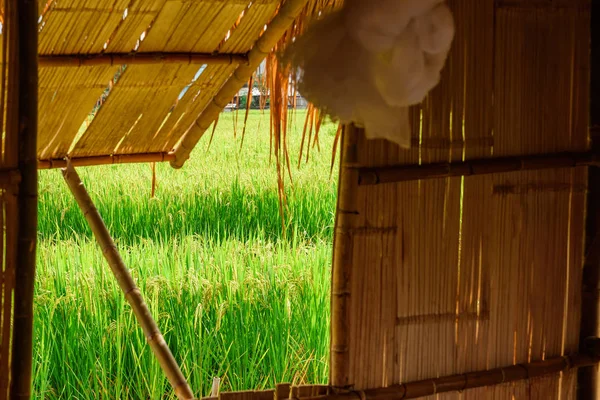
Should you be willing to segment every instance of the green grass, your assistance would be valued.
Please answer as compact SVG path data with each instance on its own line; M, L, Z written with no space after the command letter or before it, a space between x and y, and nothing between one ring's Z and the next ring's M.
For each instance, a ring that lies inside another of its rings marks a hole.
M258 389L272 387L276 382L322 383L327 381L328 367L330 264L336 190L336 180L328 178L335 125L325 124L320 135L321 152L311 148L310 162L292 171L293 182L286 181L288 208L285 235L280 223L275 166L269 159L268 114L251 113L243 148L240 153L241 113L237 139L233 137L233 113L222 114L211 148L207 151L210 132L202 139L183 170L173 170L167 165L157 165L157 196L151 199L151 170L149 165L128 165L80 168L80 174L117 243L169 345L198 396L208 393L214 375L222 378L223 390ZM99 251L83 218L58 171L41 171L39 259L35 301L34 398L154 398L166 397L170 390L127 304ZM298 112L297 123L292 125L290 153L296 165L304 113Z

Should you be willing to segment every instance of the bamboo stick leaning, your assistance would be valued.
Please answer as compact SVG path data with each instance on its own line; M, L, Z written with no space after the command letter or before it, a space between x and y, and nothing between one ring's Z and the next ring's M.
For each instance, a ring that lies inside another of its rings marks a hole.
M68 162L66 168L62 169L63 176L85 217L110 267L146 336L149 345L172 386L178 398L184 400L194 399L194 395L180 369L161 333L129 271L125 265L108 230L76 171Z

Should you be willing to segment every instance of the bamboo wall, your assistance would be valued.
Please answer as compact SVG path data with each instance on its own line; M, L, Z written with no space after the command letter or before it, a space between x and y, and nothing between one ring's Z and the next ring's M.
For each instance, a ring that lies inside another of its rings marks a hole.
M360 130L350 129L345 133L335 243L332 312L332 385L365 389L555 357L577 351L579 339L587 170L583 167L435 179L359 187L356 168L404 164L416 164L567 151L585 151L588 147L590 0L533 1L448 0L456 19L457 34L441 83L412 115L413 149L407 152L382 141L366 141ZM546 399L575 397L576 371L570 373L459 393L439 395L435 399Z

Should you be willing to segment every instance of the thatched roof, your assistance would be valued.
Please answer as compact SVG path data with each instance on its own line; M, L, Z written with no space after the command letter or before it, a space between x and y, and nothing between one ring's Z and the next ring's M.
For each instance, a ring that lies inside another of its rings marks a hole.
M277 0L141 1L44 1L40 2L39 48L40 58L40 89L38 155L43 168L51 165L45 161L72 158L125 155L168 154L224 85L241 62L247 64L247 55L276 13L281 3ZM137 54L162 53L153 57L168 58L163 62L136 63L134 57L126 57L133 52ZM111 61L115 65L101 64L103 54L119 58ZM188 62L188 54L207 56L198 61ZM95 108L95 116L88 126L82 125ZM97 109L103 92L106 99ZM81 67L76 60L85 60ZM62 63L72 63L66 66L55 66ZM179 58L174 63L169 57ZM188 85L187 91L178 99ZM87 66L91 59L94 65Z

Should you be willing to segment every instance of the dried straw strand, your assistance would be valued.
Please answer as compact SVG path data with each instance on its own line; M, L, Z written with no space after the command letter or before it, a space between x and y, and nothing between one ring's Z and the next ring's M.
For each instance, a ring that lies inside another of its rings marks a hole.
M253 96L252 92L254 80L254 75L251 75L248 82L248 93L246 101L246 108L245 112L244 121L240 146L240 151L242 150L246 131L247 126L247 122L249 114L250 108L252 102Z
M129 271L123 261L112 238L92 200L86 190L74 167L69 163L62 171L64 178L84 215L110 267L147 338L148 343L179 399L194 399L194 395L189 386L161 333Z
M333 144L332 149L332 154L330 170L330 176L329 178L331 179L335 162L336 155L339 141L342 132L343 126L342 124L339 124L338 128L335 135Z
M322 113L317 110L317 116L318 114L317 122L315 130L315 135L312 147L314 148L316 145L318 151L320 152L319 134L320 130L323 120L324 116L323 113Z
M303 127L303 131L302 135L300 148L299 152L298 163L297 167L300 168L306 136L307 130L312 109L312 104L309 104L307 109L307 113L305 119L305 121Z
M219 116L218 115L214 122L213 127L210 138L207 148L207 152L210 149L214 136L219 120Z
M312 135L315 118L316 113L318 112L315 107L312 107L310 114L309 127L308 139L306 156L305 161L307 164L309 160L310 147L311 148L310 144L312 141Z

